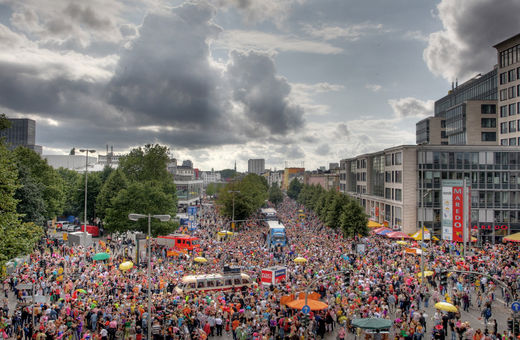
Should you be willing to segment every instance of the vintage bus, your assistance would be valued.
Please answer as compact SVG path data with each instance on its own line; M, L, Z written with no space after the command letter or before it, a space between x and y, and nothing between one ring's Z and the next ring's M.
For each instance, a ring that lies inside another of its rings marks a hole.
M252 281L249 275L239 272L238 273L234 273L195 275L184 276L176 287L175 289L178 294L187 293L194 291L212 291L235 290L240 290L244 288L256 287L258 284Z

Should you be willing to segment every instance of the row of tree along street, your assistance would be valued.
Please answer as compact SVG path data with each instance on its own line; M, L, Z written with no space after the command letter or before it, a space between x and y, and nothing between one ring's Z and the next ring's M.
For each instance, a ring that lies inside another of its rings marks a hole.
M324 224L331 228L340 230L345 236L350 237L358 235L368 235L368 230L367 226L368 218L363 207L359 204L357 200L350 197L333 189L327 191L318 185L303 185L296 180L292 180L289 186L288 194L291 198L295 199L304 206L308 210L315 212Z

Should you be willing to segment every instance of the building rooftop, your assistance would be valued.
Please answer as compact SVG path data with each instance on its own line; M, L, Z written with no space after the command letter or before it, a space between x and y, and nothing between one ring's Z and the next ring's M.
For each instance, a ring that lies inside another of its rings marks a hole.
M512 41L516 40L520 40L520 33L515 35L500 42L493 46L494 48L499 49L502 47L500 46L506 45Z

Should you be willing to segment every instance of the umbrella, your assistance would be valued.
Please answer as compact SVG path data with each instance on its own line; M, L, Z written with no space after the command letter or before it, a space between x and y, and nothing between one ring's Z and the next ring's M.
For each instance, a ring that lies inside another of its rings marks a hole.
M503 241L510 242L520 242L520 232L518 233L512 234L507 236L503 238Z
M308 260L305 258L298 256L300 257L296 257L293 261L296 263L306 263Z
M392 321L388 319L378 318L362 318L360 319L353 319L352 321L352 325L359 328L376 330L389 329L392 325Z
M456 312L459 310L454 305L445 301L443 301L435 304L434 307L437 309L449 312Z
M328 306L326 303L316 300L308 299L307 304L310 308L310 309L314 311L321 310L328 308ZM293 309L297 309L300 310L304 307L305 303L305 299L297 299L287 303L287 306Z
M380 228L381 226L382 225L374 221L370 220L368 220L367 227L370 228Z
M395 232L390 232L386 234L386 237L396 239L410 239L412 238L408 235L402 232L397 231Z
M425 270L424 273L425 277L432 276L434 272L433 271ZM419 272L417 275L420 277L422 277L422 272Z
M207 261L207 259L203 257L195 257L194 260L195 262L202 263L206 263Z
M385 235L393 232L392 231L392 230L387 228L385 229L384 229L375 233L378 235Z
M110 254L102 252L100 253L98 253L93 256L92 259L96 261L101 261L106 260L110 258Z
M398 241L395 243L402 245L408 245L409 243L405 241Z
M87 291L83 289L78 289L75 291L81 293L86 294L87 292Z
M119 269L123 271L125 271L131 269L133 266L134 265L132 261L128 261L124 262L119 265Z

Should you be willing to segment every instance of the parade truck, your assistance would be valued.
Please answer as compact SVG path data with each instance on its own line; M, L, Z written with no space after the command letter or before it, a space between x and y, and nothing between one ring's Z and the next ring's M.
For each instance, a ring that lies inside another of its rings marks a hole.
M264 219L267 221L273 220L277 220L277 214L275 209L271 208L262 208L260 211L263 218Z
M200 251L200 247L199 238L184 234L171 234L164 236L159 236L155 239L158 245L166 247L170 250L185 251Z
M278 221L267 221L268 227L269 227L269 231L267 237L267 243L268 247L285 246L287 245L287 238L284 225L282 224Z
M261 274L261 283L264 285L273 285L281 282L287 279L287 268L282 266L272 266L274 267L263 268Z

